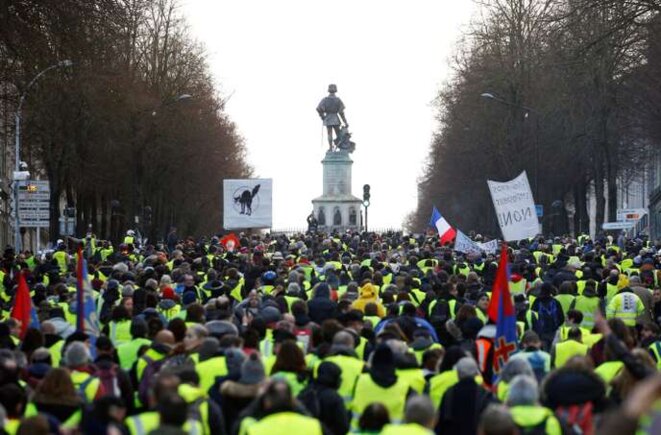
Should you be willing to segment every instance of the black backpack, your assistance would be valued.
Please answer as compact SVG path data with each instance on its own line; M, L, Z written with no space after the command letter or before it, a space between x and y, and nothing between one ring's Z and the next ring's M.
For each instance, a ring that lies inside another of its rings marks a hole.
M319 418L321 414L321 404L315 387L309 386L299 393L298 399L305 407L309 411L310 415L316 418Z

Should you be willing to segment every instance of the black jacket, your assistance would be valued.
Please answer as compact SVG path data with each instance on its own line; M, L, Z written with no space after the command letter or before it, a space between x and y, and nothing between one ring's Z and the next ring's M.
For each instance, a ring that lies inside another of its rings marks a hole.
M337 365L329 362L325 362L319 365L317 379L306 387L297 397L313 416L319 419L322 424L334 435L345 435L349 430L349 419L342 399L336 391L341 382L341 370Z
M486 390L475 382L472 377L461 380L447 391L444 396L440 406L439 417L435 430L435 434L470 435L477 433L477 425L481 414L488 405L494 400L492 395Z
M327 285L323 284L320 284L315 291L314 297L308 301L308 306L309 316L312 321L320 325L325 320L336 317L335 316L337 308L337 304L330 299L330 291Z

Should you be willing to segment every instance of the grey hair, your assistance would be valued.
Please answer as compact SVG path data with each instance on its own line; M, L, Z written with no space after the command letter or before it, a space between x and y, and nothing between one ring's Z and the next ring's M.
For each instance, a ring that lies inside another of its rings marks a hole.
M531 377L535 376L532 368L528 360L524 358L511 358L505 365L501 374L501 381L509 382L513 379L518 375L526 375Z
M454 369L457 371L458 377L461 380L474 377L479 374L479 370L476 361L471 357L463 357L455 364Z
M67 366L71 368L82 366L90 362L91 356L87 347L84 343L78 341L74 341L68 346L64 356L65 361Z
M533 405L537 403L539 395L538 385L534 377L523 375L517 375L510 384L506 400L506 404L510 407L517 406Z
M436 414L434 406L429 397L425 395L415 395L407 401L405 409L405 421L408 423L415 423L431 429L435 426L435 420Z

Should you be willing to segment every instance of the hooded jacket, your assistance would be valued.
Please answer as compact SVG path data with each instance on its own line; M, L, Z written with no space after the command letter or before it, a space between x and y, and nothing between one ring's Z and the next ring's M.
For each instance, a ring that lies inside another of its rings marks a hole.
M297 397L301 402L315 418L318 418L323 425L334 435L345 435L349 430L349 421L347 412L345 410L344 403L337 391L341 383L341 369L335 364L331 362L322 362L318 368L317 379L307 386Z
M359 298L352 303L352 308L359 310L364 313L365 307L368 303L375 303L377 306L377 315L380 317L384 317L386 313L384 306L378 301L376 288L372 283L368 283L359 289Z
M330 299L330 289L327 284L321 283L315 289L313 298L308 301L308 306L309 316L312 321L320 325L323 321L334 317L337 309L337 304Z

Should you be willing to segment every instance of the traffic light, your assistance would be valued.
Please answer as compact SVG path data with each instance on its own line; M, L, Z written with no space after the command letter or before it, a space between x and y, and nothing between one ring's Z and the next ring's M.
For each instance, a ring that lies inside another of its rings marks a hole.
M369 202L370 198L370 186L369 184L365 184L363 187L363 201L365 202Z

